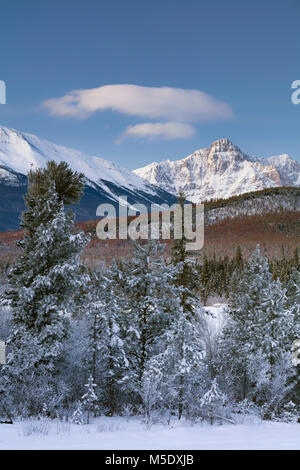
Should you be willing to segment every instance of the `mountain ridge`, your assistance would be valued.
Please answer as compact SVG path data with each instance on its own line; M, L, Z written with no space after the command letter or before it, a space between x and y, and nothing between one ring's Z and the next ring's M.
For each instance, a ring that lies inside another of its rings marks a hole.
M148 207L152 204L160 205L165 203L170 204L176 202L176 197L142 179L130 171L102 158L95 156L89 156L79 151L55 144L31 134L26 133L0 126L0 230L9 230L18 229L21 211L25 209L23 197L27 189L27 174L30 169L46 166L47 161L53 160L57 162L66 161L73 170L85 173L85 187L83 196L79 204L72 207L75 213L77 222L95 218L98 205L105 203L112 203L118 211L119 196L126 196L128 208L137 203L143 204Z
M173 194L184 192L185 196L193 202L198 203L211 199L226 198L236 195L271 187L290 186L300 186L300 163L285 154L264 158L250 156L242 152L240 148L232 143L229 139L225 138L213 142L209 147L199 149L182 159L172 161L166 160L159 163L154 162L144 167L134 170L135 174Z
M300 186L300 164L286 154L271 157L264 159L247 155L228 139L220 139L212 143L210 147L200 149L180 160L174 161L168 160L159 163L155 162L132 172L98 156L89 156L79 151L55 144L31 134L0 126L0 230L18 229L20 213L25 209L23 197L27 188L27 173L31 168L44 167L49 160L66 161L73 170L85 173L85 189L80 204L73 207L78 222L94 219L98 205L104 203L111 203L118 207L119 196L127 196L129 206L138 203L148 206L152 204L172 204L177 201L177 196L182 190L189 201L198 202L228 198L241 194L273 187Z

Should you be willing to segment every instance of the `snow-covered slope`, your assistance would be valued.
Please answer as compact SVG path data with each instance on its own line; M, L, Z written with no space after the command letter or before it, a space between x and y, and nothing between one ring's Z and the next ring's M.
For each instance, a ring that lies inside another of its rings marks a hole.
M283 154L278 156L273 156L266 159L268 163L275 167L279 174L280 178L282 184L286 186L291 185L300 186L300 165L297 161L293 160L288 154Z
M95 156L88 156L81 152L52 143L30 134L20 132L0 126L0 230L14 229L18 228L20 212L24 209L23 196L26 192L27 182L26 175L31 168L44 167L49 160L66 161L72 169L84 173L86 177L85 193L80 202L74 209L78 221L96 219L96 210L99 204L106 203L111 203L118 207L119 196L126 196L129 204L141 203L149 207L151 203L159 204L176 202L176 198L159 187L155 186L124 168L117 166L111 162Z
M118 166L109 161L96 156L88 156L79 151L51 143L51 142L41 139L34 135L20 132L0 126L0 163L19 173L26 174L31 168L44 167L49 160L55 160L56 162L65 161L69 164L72 169L83 172L88 179L93 182L99 184L104 180L126 188L142 190L151 194L155 194L155 188L152 188L147 182L126 169Z
M255 191L270 187L287 186L295 186L300 185L300 164L287 155L283 155L267 158L253 158L246 155L236 146L227 139L222 139L213 143L210 147L201 149L181 160L173 161L168 160L158 163L152 163L146 167L135 170L135 174L171 193L178 194L182 191L190 201L197 202L219 198L226 198L247 192Z

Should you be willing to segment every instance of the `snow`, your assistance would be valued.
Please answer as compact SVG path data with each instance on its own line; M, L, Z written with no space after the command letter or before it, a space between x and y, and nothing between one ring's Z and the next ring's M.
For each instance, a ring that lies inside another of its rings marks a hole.
M209 306L205 306L204 309L208 314L206 318L207 327L211 334L215 335L221 331L224 325L226 317L226 314L227 304L217 303L213 304L215 305Z
M190 201L197 203L214 198L226 198L248 192L260 190L268 187L287 186L296 186L300 184L300 164L285 154L276 157L262 158L254 158L243 153L240 149L227 139L220 139L207 148L199 149L183 159L174 161L166 160L159 163L152 163L142 168L134 170L135 174L173 194L177 194L182 191Z
M291 158L288 154L283 154L276 156L268 157L267 160L271 165L275 166L279 173L282 178L287 178L292 181L294 185L300 186L300 176L299 163Z
M186 450L200 449L211 450L215 449L224 450L236 449L251 450L255 449L260 450L274 449L272 450L300 450L300 424L294 423L280 423L262 422L258 424L218 425L214 426L198 424L192 424L185 421L178 422L175 418L171 425L155 424L148 430L141 418L135 417L128 418L122 417L98 417L89 425L79 425L64 423L58 420L52 421L42 420L17 422L12 425L0 424L0 450L41 449L78 449L82 450L105 449L119 450L130 449L134 450L147 449Z
M105 180L126 188L144 191L149 194L155 194L149 183L126 169L118 166L111 162L96 156L89 156L79 151L62 146L54 144L46 140L41 139L34 135L26 133L22 133L15 130L0 126L0 160L3 165L23 174L27 174L29 170L38 167L45 167L47 161L53 160L57 162L63 161L67 162L72 169L84 173L89 180L95 183L102 185L107 192L108 189L101 180Z
M249 157L227 139L221 139L213 143L210 147L199 149L181 160L173 161L167 160L159 163L155 162L132 172L111 162L97 156L90 156L76 150L55 144L31 134L19 132L15 130L0 126L0 163L5 168L0 170L0 178L16 180L16 176L9 173L6 168L26 175L30 169L38 167L45 167L47 161L52 160L57 162L66 161L73 170L83 172L88 179L87 184L98 184L114 201L115 197L104 183L107 181L128 189L142 191L150 195L156 194L153 184L173 194L178 195L182 190L188 199L197 203L214 198L225 198L246 192L259 190L268 187L300 185L300 164L285 154L264 159Z
M2 167L0 167L0 181L3 180L4 180L11 185L18 184L18 177L9 171L10 170ZM7 166L2 162L0 160L0 165L3 164L1 165Z

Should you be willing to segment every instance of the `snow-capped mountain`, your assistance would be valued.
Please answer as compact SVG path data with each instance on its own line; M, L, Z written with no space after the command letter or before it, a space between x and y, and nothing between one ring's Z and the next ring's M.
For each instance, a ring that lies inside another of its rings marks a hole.
M189 200L198 203L206 200L229 197L248 192L255 191L270 187L289 186L300 186L300 164L286 155L282 155L265 158L253 158L245 154L227 138L215 141L210 147L198 150L181 160L173 161L168 160L158 163L154 162L147 166L134 171L134 173L151 183L175 195L183 192Z
M31 168L44 167L49 160L66 161L72 169L84 173L86 177L85 193L79 205L74 207L77 221L96 219L96 209L100 203L112 203L117 206L119 196L127 196L128 204L141 203L149 207L151 203L159 204L175 202L176 198L172 195L146 181L128 170L96 156L89 156L79 151L51 143L36 136L0 126L0 230L13 229L18 228L20 212L24 209L23 197L27 187L27 179L26 175Z
M20 132L0 126L0 164L22 174L27 174L30 169L38 167L44 167L47 161L54 160L57 162L66 161L72 169L79 171L85 174L88 183L95 183L107 190L104 181L129 189L137 190L154 195L156 194L156 188L154 188L147 182L126 169L118 166L111 162L96 156L88 156L81 152L43 140L34 135ZM115 195L110 195L114 199Z

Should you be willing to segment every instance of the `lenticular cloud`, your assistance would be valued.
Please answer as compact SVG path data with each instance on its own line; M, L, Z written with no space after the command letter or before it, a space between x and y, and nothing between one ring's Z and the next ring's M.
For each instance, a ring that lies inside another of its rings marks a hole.
M119 140L119 142L125 137L151 137L167 139L191 137L196 131L188 122L205 122L218 119L229 119L232 115L232 111L229 105L212 97L200 90L187 90L178 88L162 87L147 87L128 84L120 85L107 85L92 89L74 90L61 97L47 100L42 103L43 107L47 109L51 115L62 117L72 117L84 119L96 112L110 110L127 115L166 121L153 123L137 124L126 129Z
M190 124L178 122L157 122L153 123L145 123L128 126L121 136L117 141L117 143L121 143L124 138L128 137L169 140L178 139L190 138L196 133L196 129Z
M165 119L175 121L191 121L198 122L221 118L225 119L232 116L231 108L227 104L217 100L203 92L199 90L188 90L176 88L163 87L159 88L123 84L125 85L107 85L92 89L80 90L75 90L62 97L50 99L44 102L43 106L47 108L52 115L67 117L79 117L84 118L98 111L112 110L124 114L157 119Z

